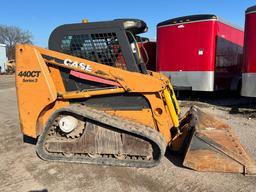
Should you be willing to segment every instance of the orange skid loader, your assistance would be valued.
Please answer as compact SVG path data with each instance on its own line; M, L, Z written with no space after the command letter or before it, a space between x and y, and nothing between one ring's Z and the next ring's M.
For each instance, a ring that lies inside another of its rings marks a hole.
M194 170L205 171L234 172L253 175L256 171L254 162L246 152L233 134L231 128L224 123L206 114L196 107L192 107L185 116L179 119L180 109L173 90L168 78L161 74L147 70L141 57L136 40L138 34L146 31L147 27L143 21L131 19L101 22L83 23L59 26L51 35L49 42L49 50L30 45L17 45L16 50L16 83L21 130L24 135L37 139L37 154L44 160L137 167L152 167L158 165L166 150L184 151L184 160L183 165Z

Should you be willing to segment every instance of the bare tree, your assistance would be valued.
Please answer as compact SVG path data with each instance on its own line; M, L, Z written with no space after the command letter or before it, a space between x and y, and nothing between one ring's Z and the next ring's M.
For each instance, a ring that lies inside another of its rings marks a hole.
M32 35L29 31L25 31L19 28L20 27L12 26L0 25L0 43L5 44L7 48L7 55L8 59L15 59L15 47L17 43L26 44L32 44Z

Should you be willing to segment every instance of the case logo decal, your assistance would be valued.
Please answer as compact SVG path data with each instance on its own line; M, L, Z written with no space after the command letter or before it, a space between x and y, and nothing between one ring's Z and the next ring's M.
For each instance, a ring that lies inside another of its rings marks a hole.
M70 60L72 59L65 59L64 61L64 65L66 65L72 67L78 68L83 70L85 71L92 72L92 69L90 65L86 64L81 62L82 63L75 61Z

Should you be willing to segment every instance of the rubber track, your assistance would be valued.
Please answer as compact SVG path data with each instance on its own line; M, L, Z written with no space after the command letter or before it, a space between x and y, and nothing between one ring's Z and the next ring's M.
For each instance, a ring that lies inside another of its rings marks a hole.
M153 167L158 165L162 157L164 156L166 147L166 143L162 135L158 132L152 128L123 118L108 114L106 112L102 111L84 105L76 104L71 105L71 106L57 110L52 116L48 122L44 131L38 140L37 145L37 153L42 159L46 160L68 162L85 163L92 164L109 165L118 166L139 167L148 168ZM59 114L64 112L68 112L77 114L84 117L84 118L104 124L126 132L129 132L147 139L157 147L159 152L157 158L150 160L137 160L127 159L121 160L114 158L108 158L104 157L98 158L91 158L87 156L83 156L77 155L71 157L67 157L61 154L57 154L46 152L44 149L44 143L47 133L55 119Z

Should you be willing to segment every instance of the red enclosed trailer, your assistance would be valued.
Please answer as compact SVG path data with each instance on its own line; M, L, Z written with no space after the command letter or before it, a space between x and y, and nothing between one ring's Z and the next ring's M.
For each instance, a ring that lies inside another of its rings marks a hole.
M203 14L205 15L195 15L179 17L162 22L157 25L157 71L163 72L165 74L170 77L172 83L177 90L210 91L228 89L237 89L241 80L242 55L243 51L243 41L244 35L243 30L219 19L216 15Z
M156 41L147 39L148 38L143 38L143 41L139 41L138 46L139 44L140 52L148 70L155 71L156 71Z
M248 8L245 12L245 29L244 50L244 60L243 67L242 80L242 84L241 95L244 96L252 97L256 97L256 6L255 6Z

